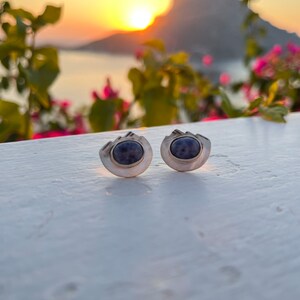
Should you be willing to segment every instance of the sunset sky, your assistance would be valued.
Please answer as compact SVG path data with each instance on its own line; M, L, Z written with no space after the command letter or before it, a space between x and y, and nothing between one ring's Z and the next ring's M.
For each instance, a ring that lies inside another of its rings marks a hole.
M45 0L13 0L12 3L16 6L27 8L37 13L42 11L44 6L48 3L63 6L63 17L59 24L49 29L42 33L42 40L69 45L74 45L109 35L112 31L143 29L153 22L156 16L166 13L172 6L174 0L85 0L53 0L49 1ZM292 32L297 32L300 36L300 24L299 20L300 4L300 0L256 0L253 6L254 10L258 11L262 17L277 26Z

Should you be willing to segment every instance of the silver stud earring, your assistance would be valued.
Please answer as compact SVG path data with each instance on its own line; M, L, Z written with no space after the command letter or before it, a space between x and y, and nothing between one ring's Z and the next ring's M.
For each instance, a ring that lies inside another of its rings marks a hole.
M124 137L119 137L114 141L109 142L101 148L99 153L101 161L106 168L113 174L117 176L126 178L135 177L139 175L145 171L149 166L152 160L153 154L151 146L147 140L143 137L137 135L129 131Z
M205 164L209 157L211 149L211 143L209 139L199 134L193 134L189 132L184 133L179 130L175 130L170 136L165 137L161 145L161 155L166 164L170 167L180 172L184 172L196 170Z

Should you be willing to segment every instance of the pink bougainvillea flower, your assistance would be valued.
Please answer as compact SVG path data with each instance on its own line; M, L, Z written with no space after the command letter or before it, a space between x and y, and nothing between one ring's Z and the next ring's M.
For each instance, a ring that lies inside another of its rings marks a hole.
M277 44L275 45L274 45L271 51L271 53L277 55L281 55L283 51L282 48L282 46Z
M217 110L216 109L212 109L209 113L208 117L202 119L202 121L206 122L211 121L222 120L227 119L227 116L226 115L222 115L218 114Z
M103 89L102 93L103 95L103 99L110 99L117 98L119 93L112 88L111 81L109 77L106 80L106 84Z
M127 112L129 110L130 106L131 103L128 101L124 100L122 103L122 108L124 112Z
M32 120L37 121L38 121L40 117L40 113L37 111L36 111L32 113L31 116Z
M263 57L261 57L257 59L254 64L253 71L254 71L256 75L261 75L263 70L268 64L267 60Z
M55 130L51 131L43 132L39 133L35 133L33 136L33 139L35 139L50 138L66 136L70 134L68 131L64 130Z
M143 49L139 49L135 52L135 56L137 60L140 60L144 57L144 53Z
M67 100L64 100L59 102L59 106L63 109L66 109L70 107L71 105L71 101Z
M114 125L113 129L116 130L120 129L119 128L122 115L122 113L120 112L116 112L114 115Z
M208 54L206 56L205 54L202 58L202 61L203 65L207 66L211 66L212 65L214 60L212 56Z
M290 43L287 44L287 48L288 50L291 54L295 54L300 53L300 46L299 46L295 44L290 42Z
M100 99L100 97L97 91L95 90L93 91L92 91L91 95L93 100L95 101L99 99Z
M79 134L83 134L87 132L87 131L84 120L82 115L78 114L74 117L74 119L76 128L75 129L75 130L71 133L75 135Z
M252 101L256 99L260 96L257 90L253 89L251 85L247 83L246 83L242 86L242 90L244 94L246 99L251 102Z
M220 120L225 119L218 116L210 116L212 117L207 117L202 119L203 122L217 121Z
M226 74L225 72L221 74L219 78L219 81L221 85L225 86L229 84L230 84L231 80L231 76L227 73Z
M249 99L251 98L251 85L247 83L244 83L242 87L242 90L246 98Z
M59 108L65 109L69 108L71 105L71 101L67 100L62 100L52 99L51 102L54 107L55 105L61 107Z

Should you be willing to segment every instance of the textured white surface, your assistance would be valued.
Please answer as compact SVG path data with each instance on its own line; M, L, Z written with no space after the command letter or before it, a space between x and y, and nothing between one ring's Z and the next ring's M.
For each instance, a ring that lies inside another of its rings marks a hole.
M101 166L98 154L99 147L121 133L107 133L0 145L0 300L58 300L62 299L93 300L105 299L114 300L152 299L197 300L258 300L300 300L300 114L289 116L287 125L271 123L255 118L182 125L177 128L203 134L212 140L212 155L208 162L201 170L187 174L177 173L165 166L159 155L160 141L176 127L167 127L139 130L134 132L147 136L153 147L154 159L149 170L138 179L119 179L110 174Z

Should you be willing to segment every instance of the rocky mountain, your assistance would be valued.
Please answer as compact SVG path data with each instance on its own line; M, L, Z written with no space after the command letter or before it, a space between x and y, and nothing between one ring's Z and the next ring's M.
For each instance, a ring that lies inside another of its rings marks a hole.
M174 0L174 5L171 11L167 15L158 17L152 25L144 31L140 31L125 33L119 33L103 39L89 43L78 48L80 50L84 50L115 53L133 53L145 41L155 38L163 39L166 43L168 49L172 51L179 50L185 50L195 55L201 55L206 53L210 53L220 60L239 58L243 55L243 36L240 29L244 17L248 10L240 4L238 0ZM265 40L266 46L271 46L277 43L283 44L289 41L294 41L299 42L300 38L294 34L287 33L286 31L276 28L267 22L261 21L265 26L268 31L268 35Z

